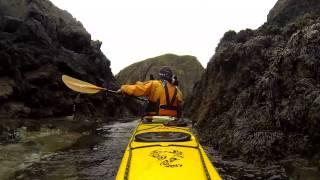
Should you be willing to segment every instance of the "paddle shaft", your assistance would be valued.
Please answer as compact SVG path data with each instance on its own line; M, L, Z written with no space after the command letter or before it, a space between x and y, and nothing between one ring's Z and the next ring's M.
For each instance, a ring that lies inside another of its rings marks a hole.
M63 75L62 78L63 83L69 88L74 91L82 93L91 94L95 94L99 92L104 91L114 94L121 94L117 91L116 91L101 87L95 85L78 79L65 75ZM147 101L147 100L137 97L133 96L129 96L127 97L131 97L141 101Z
M147 100L139 97L133 96L126 96L128 97L136 99L140 101L149 101ZM109 92L113 94L119 95L123 95L124 94L120 94L116 91L106 89L105 91Z

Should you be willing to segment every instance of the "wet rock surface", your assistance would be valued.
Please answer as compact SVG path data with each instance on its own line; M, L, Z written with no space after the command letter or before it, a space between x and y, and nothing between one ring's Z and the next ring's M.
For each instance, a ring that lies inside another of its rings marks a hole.
M61 80L61 75L66 74L100 86L104 85L109 88L117 88L118 86L110 69L110 62L100 50L101 42L91 40L91 36L85 29L81 23L74 18L68 12L61 10L56 7L48 0L2 0L0 3L0 108L0 117L29 117L36 118L65 116L72 114L72 109L77 94L66 88ZM94 105L96 111L90 111L89 113L96 117L101 117L121 115L122 114L117 112L127 112L131 114L137 113L134 105L126 107L121 102L121 98L117 96L110 96L106 97L104 93L92 96L82 95L82 105L84 109L88 109ZM113 105L115 101L119 102L117 107ZM82 114L89 114L86 111Z
M255 31L249 29L238 32L230 31L225 34L216 50L216 53L210 61L202 78L194 89L193 95L187 103L188 113L196 122L202 142L216 149L224 156L231 158L240 158L245 161L256 164L266 164L278 161L290 155L299 155L319 159L320 141L319 130L320 126L318 104L320 93L320 52L320 14L315 13L311 16L294 15L295 21L289 23L277 24L272 19ZM312 12L316 12L320 9L308 2L291 0L287 2L287 6L279 9L302 8L302 11L315 8ZM277 15L273 14L274 18L285 18L283 14L279 13ZM319 6L319 1L309 1L314 2ZM278 8L280 1L273 10Z

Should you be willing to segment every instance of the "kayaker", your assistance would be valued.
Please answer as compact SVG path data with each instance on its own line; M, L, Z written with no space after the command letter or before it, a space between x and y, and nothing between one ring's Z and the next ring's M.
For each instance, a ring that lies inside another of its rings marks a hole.
M118 92L119 93L123 93L128 95L137 96L146 96L149 102L146 111L147 115L173 116L173 117L181 118L181 106L183 101L182 97L183 97L182 93L176 85L177 84L176 80L177 80L171 69L166 66L160 69L159 74L159 80L151 80L144 82L138 82L133 85L122 85Z

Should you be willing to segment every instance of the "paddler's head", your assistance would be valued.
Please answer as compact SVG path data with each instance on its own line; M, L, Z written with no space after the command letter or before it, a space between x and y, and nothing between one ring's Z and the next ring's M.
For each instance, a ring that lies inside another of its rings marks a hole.
M173 73L171 69L169 67L165 66L161 68L159 72L159 78L162 80L166 80L170 82L172 81Z

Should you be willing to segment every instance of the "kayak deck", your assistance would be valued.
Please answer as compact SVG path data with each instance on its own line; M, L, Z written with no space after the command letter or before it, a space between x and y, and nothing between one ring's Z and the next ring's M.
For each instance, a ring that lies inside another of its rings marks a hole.
M128 179L133 180L175 180L179 179L190 180L204 180L208 179L215 180L221 179L202 148L195 137L187 127L178 127L166 126L162 123L149 123L147 124L140 122L135 131L127 147L118 171L116 179L119 180L124 180Z

